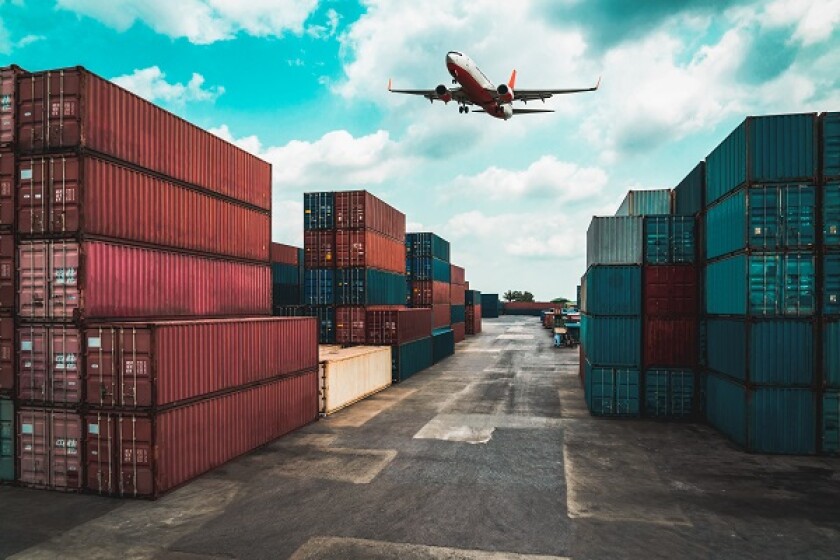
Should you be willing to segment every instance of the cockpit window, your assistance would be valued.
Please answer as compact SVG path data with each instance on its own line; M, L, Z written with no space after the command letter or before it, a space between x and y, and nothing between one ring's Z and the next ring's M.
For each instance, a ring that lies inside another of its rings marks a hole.
M462 53L455 51L450 51L449 54L453 54L459 56L463 56Z

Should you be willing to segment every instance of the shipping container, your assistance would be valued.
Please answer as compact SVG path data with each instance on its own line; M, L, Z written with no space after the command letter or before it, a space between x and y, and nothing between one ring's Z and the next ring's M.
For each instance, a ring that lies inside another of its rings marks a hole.
M466 291L463 284L460 285L456 284L450 284L450 293L449 302L454 305L465 305L466 301Z
M826 246L840 246L840 183L829 183L822 186L823 194L823 199L822 203L823 213L823 230L824 232L823 241Z
M708 367L718 373L724 374L741 382L757 385L791 386L810 387L815 383L815 323L807 320L785 320L779 319L757 320L720 319L708 318L706 327Z
M319 413L326 415L334 413L390 386L392 382L392 370L391 349L387 347L364 347L342 348L338 346L321 346L319 352L320 357L319 388Z
M82 361L83 335L79 329L71 325L28 325L17 328L18 349L17 358L16 394L19 401L43 404L77 404L82 402L84 385L82 379Z
M298 285L299 276L299 268L297 265L293 265L276 262L271 262L272 284Z
M834 388L840 388L840 321L834 320L824 322L822 334L823 352L822 361L823 359L823 369L825 385Z
M706 377L707 384L706 399L707 418L710 424L747 451L760 453L808 455L816 453L816 393L809 389L778 387L761 387L751 389L710 372Z
M464 322L457 323L453 323L451 326L453 334L454 343L459 343L465 341L466 337L466 326Z
M279 243L271 242L269 246L270 252L270 259L271 263L278 263L298 267L303 265L303 263L299 258L302 249L292 246Z
M498 318L499 316L500 304L498 294L482 293L480 294L481 302L481 318Z
M127 322L96 324L85 329L85 361L86 401L90 406L133 408L160 407L316 368L318 363L316 321L308 317L294 318L252 318L205 320L185 322Z
M406 253L408 258L417 257L432 257L448 263L450 260L450 246L449 242L433 233L427 232L422 233L406 233Z
M433 363L438 363L444 359L454 354L454 333L450 327L433 329L432 335L433 357Z
M406 219L405 215L367 191L343 191L334 193L335 221L335 229L340 230L369 230L383 235L404 244L406 231Z
M16 170L16 158L13 150L9 147L0 147L0 227L10 229L14 227L16 210L15 206L17 195L15 186ZM3 119L2 110L0 110L0 119ZM2 126L0 126L0 136L2 136Z
M18 81L18 146L21 154L41 153L63 149L81 148L109 156L198 187L270 211L271 207L271 165L255 156L190 123L122 88L79 67L35 73L20 77Z
M0 314L5 315L12 315L15 309L15 298L18 286L16 270L16 250L15 237L13 232L4 232L0 231Z
M596 265L589 268L583 281L581 293L581 310L587 314L596 315L638 315L641 311L642 277L642 267L635 265Z
M832 316L840 315L840 253L827 253L823 259L823 315Z
M18 482L25 486L71 491L81 490L83 485L83 469L82 446L84 430L81 416L76 411L47 408L35 408L22 406L17 409L17 428L16 441L18 472Z
M17 231L22 236L28 237L49 235L74 236L96 236L265 262L269 260L270 226L270 213L239 204L91 155L52 155L41 157L21 157L18 162L18 210Z
M698 300L699 296L697 267L690 265L655 266L644 266L644 314L651 316L697 315L699 309ZM619 313L607 313L615 315Z
M451 285L445 282L425 280L412 280L408 284L410 290L409 301L412 306L426 306L436 304L448 304L451 300Z
M424 338L398 345L391 346L392 352L392 379L395 384L405 380L412 375L433 365L433 339L430 335L429 337Z
M0 68L0 146L10 146L16 142L16 121L17 93L17 80L19 76L26 72L23 69L15 65L12 65Z
M645 264L690 264L696 261L695 221L693 217L677 216L645 216L644 221L644 238Z
M643 264L643 217L636 216L634 217L593 217L587 232L587 268L593 265L614 264Z
M766 315L809 316L815 313L815 258L813 253L786 253L748 256L738 255L707 264L705 272L705 304L707 313L717 315Z
M397 240L374 231L368 230L353 231L340 229L335 232L335 266L340 268L367 267L393 272L404 275L406 271L405 245L402 239Z
M405 264L406 275L413 280L433 280L450 284L451 280L451 270L448 262L436 258L428 257L407 257Z
M307 314L316 318L319 328L319 340L320 344L333 344L336 342L335 337L335 308L330 306L307 306Z
M14 388L16 374L15 353L15 320L11 317L0 317L0 394L11 394Z
M585 349L587 356L593 364L606 366L640 366L640 357L642 322L640 317L622 317L581 315L581 342Z
M822 114L821 118L822 122L822 135L823 165L822 174L824 178L840 178L840 112L828 112Z
M307 269L305 272L304 295L304 303L308 305L332 305L336 302L335 295L335 269L325 268L327 269Z
M432 313L430 308L420 308L416 309L367 310L366 314L367 340L368 344L402 345L412 341L431 336Z
M465 283L465 269L461 267L454 265L450 265L450 280L451 284L456 285L463 286Z
M335 304L340 305L403 305L406 301L406 283L405 276L401 274L368 268L350 268L346 269L335 269Z
M790 114L769 116L748 117L719 145L706 158L706 204L711 204L728 193L747 183L779 183L791 181L815 182L817 175L817 161L816 114Z
M584 389L586 400L590 413L595 416L623 416L636 417L640 415L640 387L639 370L635 368L627 368L593 365L587 358L585 362Z
M502 303L503 311L507 315L541 316L544 311L562 307L558 304L547 302L523 302L511 301Z
M451 324L451 306L447 304L436 304L431 306L432 312L432 329L442 329L449 328Z
M643 320L643 340L644 344L643 361L645 367L684 368L697 365L699 352L696 316L676 317L665 317L645 316Z
M277 316L293 317L310 316L315 316L310 313L310 307L305 305L291 305L289 306L281 306L274 309L274 315Z
M15 455L14 450L15 434L14 421L15 423L14 403L11 398L0 396L0 482L9 482L15 480Z
M650 369L645 372L645 413L648 418L690 418L696 414L695 403L695 375L693 371L682 369Z
M318 369L155 413L113 412L89 412L85 418L85 441L87 472L86 489L93 492L128 497L156 497L240 455L247 453L315 420L318 414Z
M334 230L308 230L304 232L304 250L305 268L309 269L334 267L336 260L336 238Z
M340 306L335 308L335 342L342 345L355 344L365 344L367 332L366 325L366 308L362 306Z
M659 189L657 190L630 190L627 194L616 212L615 216L634 216L657 215L667 215L672 213L673 203L671 189Z
M469 290L469 289L465 291L465 305L481 305L481 292L476 290Z
M22 318L64 320L81 319L240 315L267 315L271 313L271 275L269 264L236 262L134 246L94 241L77 242L62 240L20 243L17 264L20 279L18 311Z
M840 391L826 391L823 396L822 401L821 443L822 453L835 455L840 454Z
M466 327L466 334L471 335L475 335L480 333L482 329L481 319L482 319L481 305L467 305L465 309Z
M465 305L450 305L451 319L452 324L465 322Z
M334 229L335 223L334 219L335 201L333 192L319 192L315 193L304 193L304 231L319 230L330 230Z
M273 310L287 306L303 305L302 285L298 284L276 284L272 283L272 302Z
M701 161L674 189L674 214L680 216L695 216L704 208L705 174L705 162Z

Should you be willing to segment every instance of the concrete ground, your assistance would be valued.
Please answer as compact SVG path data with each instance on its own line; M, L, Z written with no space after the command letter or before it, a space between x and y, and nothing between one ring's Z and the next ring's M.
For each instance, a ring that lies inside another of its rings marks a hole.
M470 559L767 558L840 558L840 459L772 457L743 454L706 426L591 418L585 410L577 375L578 350L555 349L535 318L506 317L484 322L485 333L459 345L456 356L404 382L211 473L157 501L131 501L0 487L0 558L150 558L190 560L204 558Z

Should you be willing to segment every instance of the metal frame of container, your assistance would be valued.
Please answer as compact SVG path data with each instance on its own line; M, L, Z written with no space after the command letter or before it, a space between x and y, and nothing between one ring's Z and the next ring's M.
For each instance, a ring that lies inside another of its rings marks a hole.
M0 146L0 228L5 228L14 229L16 221L16 209L17 195L15 185L15 180L17 173L17 157L11 146Z
M319 352L319 413L324 416L337 412L389 387L392 383L392 353L390 347L378 346L357 346L349 348L321 345Z
M375 232L404 244L406 231L406 216L371 193L363 190L355 191L338 191L333 193L335 210L335 230L367 230Z

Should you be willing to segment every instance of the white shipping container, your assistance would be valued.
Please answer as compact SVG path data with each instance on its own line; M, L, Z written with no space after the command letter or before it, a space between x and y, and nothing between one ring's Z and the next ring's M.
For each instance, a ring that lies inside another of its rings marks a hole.
M320 374L320 395L319 410L321 414L331 414L390 386L392 382L392 363L391 348L387 346L360 346L347 348L331 345L320 345L319 350Z
M593 265L614 264L630 265L643 263L643 218L639 216L629 216L625 217L593 217L587 232L587 268Z

